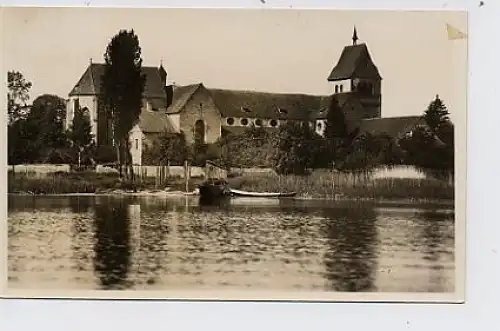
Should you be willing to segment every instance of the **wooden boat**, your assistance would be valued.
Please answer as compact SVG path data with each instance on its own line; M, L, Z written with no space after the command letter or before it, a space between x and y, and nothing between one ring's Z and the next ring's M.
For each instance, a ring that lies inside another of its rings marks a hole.
M296 194L296 192L279 193L277 192L251 192L233 189L229 188L229 192L230 192L232 196L242 197L263 198L277 198L290 197L294 197Z
M230 197L231 195L227 186L227 182L223 179L210 179L200 185L199 189L200 199L200 203L205 204L211 204L217 202L221 199Z

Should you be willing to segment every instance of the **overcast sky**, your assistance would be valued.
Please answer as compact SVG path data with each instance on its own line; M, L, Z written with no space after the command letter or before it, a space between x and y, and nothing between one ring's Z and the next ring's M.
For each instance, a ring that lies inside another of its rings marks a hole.
M467 16L462 12L334 11L330 10L190 9L17 8L4 9L1 20L2 28L2 71L19 70L33 83L31 99L43 93L56 94L65 98L86 68L91 57L94 62L102 62L107 42L121 29L135 29L142 48L143 65L158 66L162 59L170 80L182 85L202 82L208 87L257 90L261 91L327 94L333 92L332 85L325 80L337 61L344 46L352 43L352 26L356 25L359 41L367 43L370 53L382 76L382 116L386 117L421 114L431 100L439 93L452 113L465 110L467 40L447 40L446 22L467 33Z

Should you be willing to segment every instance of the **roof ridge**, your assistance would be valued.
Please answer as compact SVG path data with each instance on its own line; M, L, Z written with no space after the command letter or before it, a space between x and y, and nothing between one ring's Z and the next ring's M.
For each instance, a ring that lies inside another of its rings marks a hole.
M232 89L216 88L207 88L207 90L212 91L219 91L236 93L255 94L273 95L290 96L296 96L317 97L330 97L333 95L325 94L312 94L304 93L282 92L271 92L267 91L249 90Z
M93 64L91 63L89 67L90 71L91 87L93 93L96 94L96 90L94 77L93 72Z

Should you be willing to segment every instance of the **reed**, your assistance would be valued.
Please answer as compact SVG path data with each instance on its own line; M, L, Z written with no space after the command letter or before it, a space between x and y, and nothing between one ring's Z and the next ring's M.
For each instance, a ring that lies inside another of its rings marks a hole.
M9 170L8 177L8 193L56 194L81 193L98 193L119 190L136 191L162 189L168 187L172 190L177 190L181 191L185 190L185 182L184 178L170 177L164 186L160 187L154 177L145 177L137 176L134 182L119 179L118 173L98 173L90 171L86 172L61 172L49 173L41 175L34 173L13 173ZM201 183L201 179L190 179L188 188L192 190Z
M344 198L363 199L416 199L422 200L443 199L449 200L454 198L454 185L442 180L421 178L383 178L371 179L367 174L359 173L347 173L324 171L316 171L307 176L284 175L280 176L275 174L258 174L246 175L240 178L238 187L243 190L265 192L286 192L295 191L301 198L311 198L340 199Z

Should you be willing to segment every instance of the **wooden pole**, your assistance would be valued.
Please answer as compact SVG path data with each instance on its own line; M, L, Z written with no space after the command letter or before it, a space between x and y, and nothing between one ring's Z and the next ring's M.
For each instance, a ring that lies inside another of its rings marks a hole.
M185 180L185 190L187 194L189 187L189 177L188 164L187 159L184 164L185 176L184 174Z

